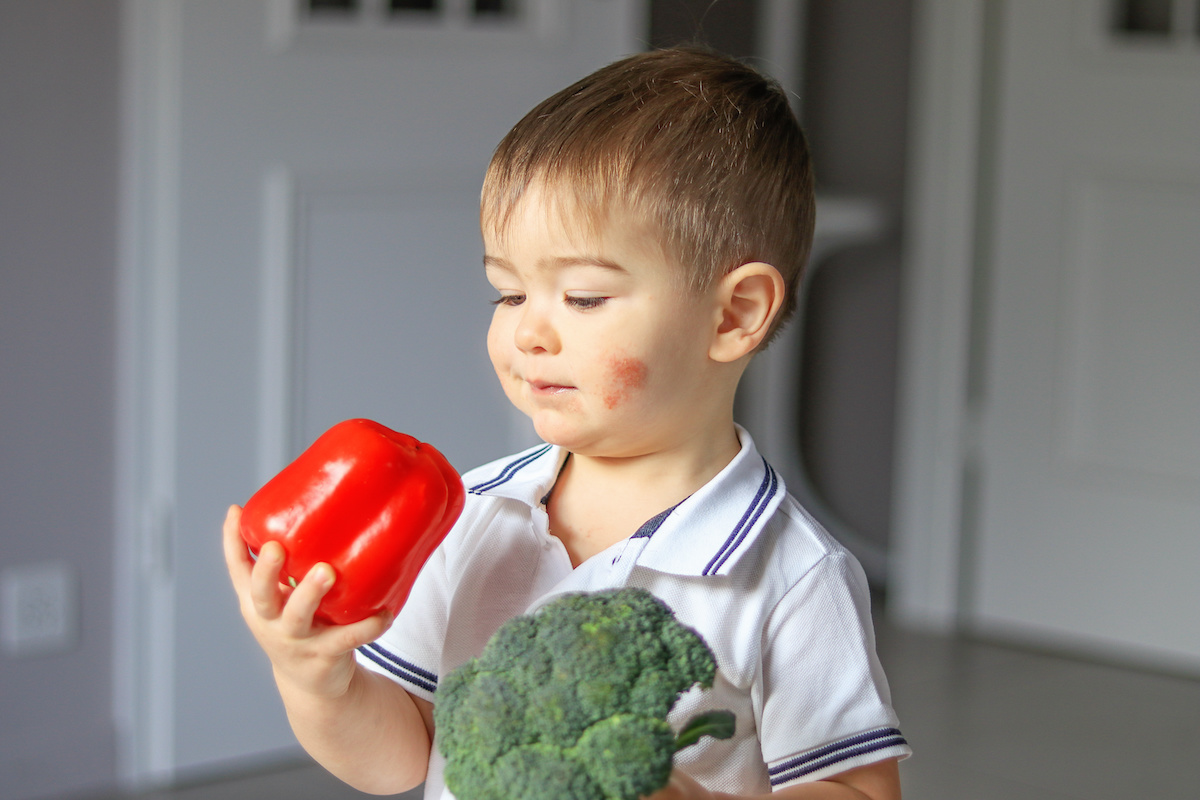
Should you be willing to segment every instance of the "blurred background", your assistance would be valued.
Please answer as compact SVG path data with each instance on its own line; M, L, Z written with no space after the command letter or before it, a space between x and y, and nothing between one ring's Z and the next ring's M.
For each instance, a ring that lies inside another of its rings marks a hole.
M337 797L337 786L305 765L284 720L265 661L241 623L219 553L220 519L321 431L342 417L369 416L438 444L461 470L529 444L529 431L505 405L482 348L490 291L478 268L477 189L492 146L533 103L611 59L649 47L699 40L772 72L792 94L814 150L820 194L817 243L801 317L749 375L738 413L798 495L866 564L879 600L880 647L905 732L918 754L903 766L907 797L1196 797L1200 774L1200 198L1200 1L1182 0L0 0L0 449L0 798L102 797L179 787L178 796Z

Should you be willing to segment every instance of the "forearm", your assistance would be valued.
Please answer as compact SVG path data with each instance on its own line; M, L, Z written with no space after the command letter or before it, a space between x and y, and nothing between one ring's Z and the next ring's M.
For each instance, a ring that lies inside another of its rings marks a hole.
M832 776L828 779L810 783L788 786L769 795L772 800L900 800L901 792L897 759L890 759Z
M716 792L712 793L713 800L868 800L867 796L847 786L821 781L787 787L767 794L748 796Z
M785 787L769 794L749 800L876 800L870 796L849 785L831 781L817 781L811 783L801 784ZM716 794L716 798L723 800L735 800L733 795ZM745 800L738 797L736 800Z
M335 698L315 696L291 687L276 676L290 723L300 743L311 756L334 775L360 791L376 794L394 794L413 788L425 779L431 746L432 707L426 702L415 699L397 683L361 668L356 669L346 692Z
M901 793L897 760L890 759L835 775L825 780L788 786L768 794L749 796L708 791L683 772L676 770L672 775L670 784L660 792L654 794L650 800L900 800Z

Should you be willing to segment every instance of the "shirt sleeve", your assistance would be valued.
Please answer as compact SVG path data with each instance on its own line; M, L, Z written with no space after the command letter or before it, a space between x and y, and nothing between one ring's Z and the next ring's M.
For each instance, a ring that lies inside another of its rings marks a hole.
M814 781L888 758L905 757L912 752L900 732L884 674L876 655L866 578L856 560L845 552L827 554L781 599L769 618L762 648L762 708L760 732L762 750L773 790L789 784Z
M450 586L447 577L445 541L433 553L418 575L407 599L390 628L376 641L358 648L356 655L358 663L370 670L387 676L404 686L410 693L432 702L438 683L443 641L446 635Z

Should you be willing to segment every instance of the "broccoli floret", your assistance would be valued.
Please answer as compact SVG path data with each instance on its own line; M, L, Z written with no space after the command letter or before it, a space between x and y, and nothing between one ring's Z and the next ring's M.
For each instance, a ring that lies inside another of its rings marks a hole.
M434 715L442 754L446 757L445 782L459 800L636 800L667 785L675 752L707 735L726 739L734 734L734 716L727 710L698 715L677 737L665 718L680 695L693 686L711 687L717 670L712 652L697 632L679 623L668 606L643 589L625 588L610 591L562 596L533 615L514 618L497 630L481 654L447 676L438 687Z

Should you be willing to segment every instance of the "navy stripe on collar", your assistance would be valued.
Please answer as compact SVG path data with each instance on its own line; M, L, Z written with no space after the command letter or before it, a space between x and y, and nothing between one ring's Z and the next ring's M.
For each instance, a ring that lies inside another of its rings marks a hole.
M438 679L436 674L423 669L388 651L375 642L358 648L359 653L403 680L407 681L415 686L431 693L436 691Z
M799 778L843 761L862 755L897 746L907 746L907 742L897 728L882 728L838 741L777 765L769 770L770 780L773 787Z
M469 488L468 492L474 494L481 494L497 487L509 481L522 469L549 451L553 446L548 444L512 461L494 478Z
M640 527L630 538L650 538L661 526L679 504L677 504L654 516Z
M744 540L776 493L779 484L778 477L773 468L763 459L765 471L764 477L752 502L720 549L703 570L702 575L711 575L716 573Z

